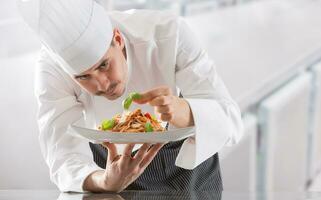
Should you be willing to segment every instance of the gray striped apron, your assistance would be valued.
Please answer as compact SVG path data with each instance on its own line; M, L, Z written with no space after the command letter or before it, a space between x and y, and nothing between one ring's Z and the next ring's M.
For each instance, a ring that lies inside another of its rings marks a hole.
M192 170L185 169L175 166L175 161L184 140L167 143L158 153L153 160L141 175L131 184L125 190L140 190L163 191L188 191L192 190L201 191L213 191L219 194L223 189L220 171L219 158L217 153ZM89 143L95 163L100 167L104 169L106 168L107 149L102 146L103 145L97 144ZM138 151L134 151L133 155L137 152Z

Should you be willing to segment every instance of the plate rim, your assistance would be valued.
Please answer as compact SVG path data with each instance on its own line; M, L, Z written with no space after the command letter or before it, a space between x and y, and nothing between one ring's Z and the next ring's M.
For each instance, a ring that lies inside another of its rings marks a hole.
M139 132L135 133L127 132L118 132L102 131L93 129L86 127L78 126L73 124L68 126L68 132L72 131L72 135L75 135L84 139L95 142L96 143L102 142L104 139L97 139L89 138L85 136L76 129L83 131L87 131L93 134L99 134L104 133L105 136L112 136L113 138L109 139L109 141L113 143L122 142L131 143L124 140L131 138L136 136L140 137L145 133L149 136L146 140L150 140L151 138L150 137L156 136L160 136L161 137L170 135L171 138L158 138L160 137L154 138L156 143L159 140L168 142L173 141L177 141L195 135L196 128L195 126L191 126L182 128L176 128L168 131L162 132L157 131L157 132ZM176 132L177 130L182 131L186 130L189 131L185 134L173 133L171 132ZM116 137L119 139L114 138L116 134L121 137ZM132 141L135 142L142 141L139 138L138 141Z

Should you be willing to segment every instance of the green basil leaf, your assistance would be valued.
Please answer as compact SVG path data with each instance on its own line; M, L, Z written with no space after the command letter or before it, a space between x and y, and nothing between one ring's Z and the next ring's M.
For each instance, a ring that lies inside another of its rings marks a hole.
M140 99L141 97L141 95L140 94L136 92L133 92L128 95L134 100Z
M126 110L129 110L129 108L132 102L132 98L131 97L127 97L122 103L123 104L123 108Z
M113 119L109 120L104 120L102 123L102 130L108 130L112 129L115 125L115 120Z
M150 122L147 122L145 125L145 131L148 132L153 132L153 128Z

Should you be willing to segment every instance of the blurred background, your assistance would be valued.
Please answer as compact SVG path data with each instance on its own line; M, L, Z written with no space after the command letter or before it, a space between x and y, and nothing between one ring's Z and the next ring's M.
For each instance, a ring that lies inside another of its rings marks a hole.
M170 10L185 17L199 37L202 44L216 64L217 69L227 86L231 94L241 108L246 131L244 136L238 145L224 149L220 152L221 166L225 190L242 191L268 190L287 191L321 190L321 46L321 0L113 0L96 0L108 10L147 9ZM0 120L0 189L56 189L49 179L49 172L41 154L38 142L38 130L36 122L37 106L33 92L34 68L40 45L38 40L20 18L14 0L0 0L0 7Z

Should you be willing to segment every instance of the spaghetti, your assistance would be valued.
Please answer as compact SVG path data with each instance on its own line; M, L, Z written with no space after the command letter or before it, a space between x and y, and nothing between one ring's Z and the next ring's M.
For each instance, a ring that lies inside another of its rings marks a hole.
M104 120L101 125L97 128L100 130L116 132L128 132L132 133L141 132L152 132L154 131L161 132L165 130L157 119L149 114L150 113L142 113L141 109L137 109L132 112L131 112L126 116L124 121L121 120L121 115L119 114L115 116L110 120Z

